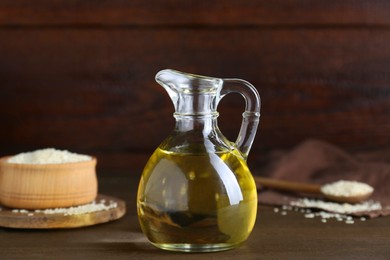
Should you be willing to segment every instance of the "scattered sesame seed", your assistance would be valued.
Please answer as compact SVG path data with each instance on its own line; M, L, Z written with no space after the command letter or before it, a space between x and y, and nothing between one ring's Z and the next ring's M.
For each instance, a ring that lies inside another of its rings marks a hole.
M353 204L343 203L327 202L319 200L314 200L306 198L302 198L304 199L299 199L290 203L292 206L304 208L316 208L324 210L331 212L343 214L347 214L366 211L370 211L381 210L382 206L380 202L368 201L357 204Z
M314 214L310 213L309 214L305 214L304 217L307 218L313 218L316 216Z
M287 215L288 211L293 211L303 213L305 218L313 218L320 217L322 223L327 223L329 219L334 219L340 222L342 221L347 224L354 224L355 222L354 217L349 214L365 211L373 211L382 209L381 203L372 201L368 201L358 204L349 204L345 203L343 204L318 200L313 200L305 198L294 202L290 202L291 205L283 205L279 208L274 206L273 210L275 213L279 213L284 216ZM367 219L365 216L359 217L360 221L366 221ZM319 209L324 209L320 211Z
M334 219L340 222L344 221L343 222L347 224L354 224L355 222L354 217L348 214L357 212L375 210L379 210L382 208L379 202L368 201L360 204L349 204L345 203L343 204L331 202L322 201L318 200L312 200L305 198L291 203L291 205L289 206L284 205L279 208L276 207L272 209L275 213L279 213L284 216L288 214L288 211L291 211L303 213L305 218L313 218L320 217L322 223L327 223L329 219ZM318 210L322 208L317 205L327 205L343 208L344 206L346 210L329 210L325 209L321 211ZM360 217L361 222L367 219L364 217ZM364 208L364 210L361 209Z
M108 204L107 204L105 200L102 200L98 202L94 201L88 204L77 206L65 208L58 208L50 209L38 210L30 211L23 209L14 209L13 208L12 213L27 213L28 216L33 216L35 212L36 213L51 214L62 214L65 216L78 215L82 214L109 210L118 207L117 203L114 201L110 200Z

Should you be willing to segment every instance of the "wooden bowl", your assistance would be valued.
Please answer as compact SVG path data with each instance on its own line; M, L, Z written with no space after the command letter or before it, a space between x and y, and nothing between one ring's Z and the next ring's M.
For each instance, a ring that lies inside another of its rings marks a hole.
M0 158L0 204L11 208L28 209L38 209L68 207L89 203L93 201L97 195L97 187L96 166L97 160L93 157L88 161L70 163L54 164L22 164L10 163L7 161L9 157Z

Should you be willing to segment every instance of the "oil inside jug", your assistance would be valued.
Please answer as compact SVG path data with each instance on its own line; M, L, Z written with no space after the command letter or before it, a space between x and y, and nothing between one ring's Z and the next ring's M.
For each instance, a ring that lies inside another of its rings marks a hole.
M233 151L220 153L192 154L179 154L157 149L151 158L143 174L143 180L140 185L140 190L145 190L145 193L139 195L139 215L142 228L151 242L157 246L165 249L184 250L187 246L190 251L208 251L228 249L241 243L247 239L255 223L257 208L257 194L255 184L244 160Z

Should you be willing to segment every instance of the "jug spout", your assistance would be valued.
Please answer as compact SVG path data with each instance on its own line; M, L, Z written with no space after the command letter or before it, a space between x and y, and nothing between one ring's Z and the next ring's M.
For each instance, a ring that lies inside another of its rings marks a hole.
M158 72L155 78L158 83L162 86L178 93L200 93L215 92L221 87L223 80L218 78L209 77L191 74L169 69L166 69Z
M167 92L173 102L175 109L175 115L196 115L215 114L218 101L218 93L219 93L223 83L222 79L200 76L169 69L165 69L157 73L155 79Z

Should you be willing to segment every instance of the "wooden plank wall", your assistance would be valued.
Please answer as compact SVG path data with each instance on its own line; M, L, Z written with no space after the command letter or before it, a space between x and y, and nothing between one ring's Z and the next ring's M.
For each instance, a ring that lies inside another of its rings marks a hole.
M308 138L319 138L349 149L366 149L389 147L390 140L390 1L332 1L263 0L230 1L180 1L176 0L160 1L125 0L103 1L80 0L66 1L24 0L20 1L0 0L0 153L4 155L48 146L95 154L150 153L173 128L173 107L166 93L153 79L159 69L170 68L210 76L243 78L254 84L261 94L263 103L260 129L253 148L255 154L275 148L288 148ZM225 98L220 105L220 127L227 137L234 140L239 128L244 102L238 95Z

